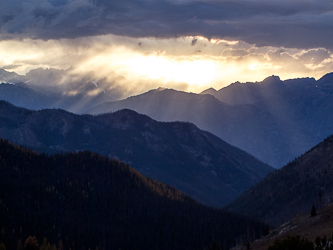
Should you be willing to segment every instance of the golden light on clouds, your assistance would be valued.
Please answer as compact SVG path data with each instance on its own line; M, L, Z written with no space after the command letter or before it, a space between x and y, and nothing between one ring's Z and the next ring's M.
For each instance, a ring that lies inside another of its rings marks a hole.
M230 45L235 45L239 43L239 41L230 41L218 39L211 39L210 42L214 44L224 43Z
M251 63L248 67L250 70L255 71L266 69L275 70L277 70L283 67L281 66L275 65L275 66L271 63L261 63L253 62L255 63Z
M217 71L218 64L212 60L205 59L200 56L186 56L178 57L154 54L146 55L135 52L121 50L105 55L99 55L91 59L80 65L80 69L83 70L89 68L96 71L103 67L111 69L118 74L123 76L129 80L144 79L156 80L164 84L171 82L183 82L191 85L206 86L217 80L218 75Z
M136 55L126 62L129 67L130 71L145 78L147 77L156 80L161 80L165 82L173 81L174 82L185 82L191 85L208 86L216 77L216 69L217 65L212 61L203 59L199 56L188 58L171 58L163 55L159 56L151 55L153 56L148 56Z
M318 78L327 73L333 71L333 63L331 51L323 49L302 50L270 47L259 47L239 41L211 40L201 37L188 37L169 39L141 38L131 38L110 35L76 39L50 40L46 41L38 40L0 41L0 67L23 75L30 70L40 67L47 68L66 69L70 68L70 72L76 76L92 71L101 78L106 78L115 84L124 85L124 89L128 88L128 95L135 89L142 92L153 88L162 87L173 88L186 91L199 92L207 88L212 87L219 89L233 82L260 81L270 75L278 75L282 79L288 79L298 77L313 77ZM71 80L66 78L62 83Z

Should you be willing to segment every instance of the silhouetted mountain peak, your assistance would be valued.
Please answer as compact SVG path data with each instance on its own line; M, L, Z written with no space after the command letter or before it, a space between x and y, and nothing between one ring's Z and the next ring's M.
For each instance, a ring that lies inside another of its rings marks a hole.
M328 84L326 83L332 84L333 82L333 72L326 74L316 82L319 84Z
M218 92L217 91L217 90L211 87L211 88L205 90L200 93L201 94L209 94L213 95Z
M269 84L282 83L282 82L279 76L271 75L273 76L270 76L266 78L262 81L262 84Z
M238 85L243 84L241 82L237 81L230 84L231 85Z

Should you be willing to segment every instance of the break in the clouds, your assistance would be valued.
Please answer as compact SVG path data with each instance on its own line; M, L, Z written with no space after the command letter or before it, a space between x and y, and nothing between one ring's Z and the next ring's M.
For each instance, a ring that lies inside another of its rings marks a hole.
M124 0L120 1L110 0L2 0L0 4L0 39L27 38L49 40L47 39L77 38L81 37L112 34L133 37L150 37L167 38L189 36L200 36L208 38L231 40L238 40L259 46L267 46L308 49L321 47L332 50L333 28L333 2L329 0L282 0L278 1L250 0L204 0L200 1L186 0Z

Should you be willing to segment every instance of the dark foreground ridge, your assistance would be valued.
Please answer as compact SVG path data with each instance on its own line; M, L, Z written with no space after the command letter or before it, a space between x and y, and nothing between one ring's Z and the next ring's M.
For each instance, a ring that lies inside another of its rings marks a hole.
M179 191L151 179L145 177L124 163L87 151L76 153L57 154L50 156L39 154L22 147L13 145L7 141L0 139L0 241L9 249L16 249L19 241L24 242L29 235L36 236L40 243L45 236L51 243L62 242L64 249L137 249L204 249L217 244L225 249L229 248L244 240L253 239L262 235L268 226L247 217L226 212L201 205Z

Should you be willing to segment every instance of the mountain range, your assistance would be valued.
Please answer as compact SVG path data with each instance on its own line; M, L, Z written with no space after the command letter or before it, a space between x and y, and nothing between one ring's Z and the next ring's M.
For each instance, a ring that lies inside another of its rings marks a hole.
M313 148L282 168L271 173L260 182L248 190L226 207L231 211L248 215L262 220L272 225L277 226L291 219L298 214L309 213L313 205L318 208L331 203L333 198L332 178L333 174L333 136L330 136Z
M0 99L8 101L17 106L35 110L46 108L59 108L78 113L98 114L115 111L126 108L145 114L158 121L187 121L193 123L201 129L211 132L227 142L253 155L260 160L276 168L280 168L330 135L333 128L333 119L329 112L333 107L333 73L328 74L317 80L310 78L291 79L283 81L277 76L271 76L260 82L234 83L217 91L211 88L204 91L200 94L196 94L161 88L121 100L127 92L117 87L117 82L125 79L108 79L100 78L96 72L88 72L81 76L73 74L70 70L42 69L35 69L23 76L0 69Z
M84 75L76 75L70 74L70 70L44 69L39 68L30 71L25 76L19 75L14 72L9 72L0 68L0 99L8 101L20 107L36 110L47 108L60 108L77 113L81 113L92 106L107 101L115 100L121 97L120 91L116 88L112 88L112 92L108 90L108 86L113 84L106 79L96 76L95 72L88 72Z
M106 102L88 110L88 114L96 114L110 112L125 108L129 108L141 113L146 114L154 119L161 121L188 121L196 124L199 128L213 133L229 143L242 149L274 167L279 168L286 164L321 141L333 131L333 119L330 114L333 107L333 73L324 76L317 81L312 78L306 78L281 81L279 77L273 76L267 78L261 82L249 83L234 83L218 91L210 89L200 94L196 94L160 88L137 96L133 96L120 101Z
M35 242L44 242L40 249L56 249L56 243L59 249L194 249L200 250L218 246L228 249L236 244L248 239L252 240L261 236L263 232L268 231L268 226L248 217L231 213L201 205L179 191L156 181L145 177L124 163L87 151L75 153L58 154L50 156L34 152L0 139L0 225L1 231L0 235L1 249L22 249L22 242L34 236ZM38 249L40 248L29 248L25 246L24 249Z
M210 133L201 130L191 123L177 122L158 122L145 115L141 115L131 110L123 110L116 112L97 116L85 115L79 115L56 109L47 109L39 111L32 111L14 106L1 100L0 105L0 137L42 152L57 152L90 150L112 158L121 160L129 164L144 175L174 187L189 195L198 201L211 206L219 207L227 204L253 185L265 177L273 168L261 162L254 157L239 149L232 146Z

